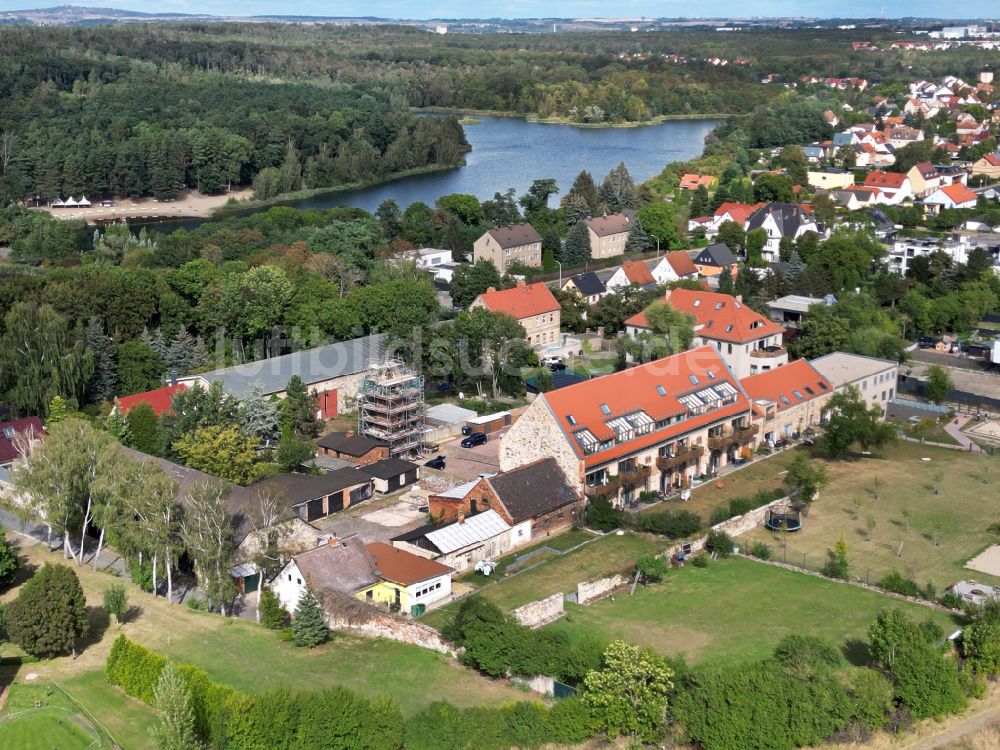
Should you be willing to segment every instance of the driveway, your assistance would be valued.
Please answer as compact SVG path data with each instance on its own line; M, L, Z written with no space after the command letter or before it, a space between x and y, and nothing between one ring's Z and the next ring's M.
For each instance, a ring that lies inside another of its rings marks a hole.
M497 473L499 469L498 451L500 438L503 432L498 432L489 434L487 443L473 448L461 448L461 437L440 446L440 452L446 456L446 472L467 481L471 481L483 473Z

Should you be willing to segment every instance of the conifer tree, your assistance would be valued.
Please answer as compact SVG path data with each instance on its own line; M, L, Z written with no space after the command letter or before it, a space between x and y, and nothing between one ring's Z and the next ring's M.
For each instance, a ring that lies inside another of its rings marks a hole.
M644 229L641 222L636 216L631 223L625 249L628 252L643 252L649 248L651 243L648 235Z
M329 637L329 630L325 622L322 606L318 598L307 584L306 590L302 596L296 609L292 622L292 633L295 646L313 648L326 642Z
M6 586L12 583L19 568L19 559L15 549L7 540L2 526L0 526L0 586Z
M589 230L585 222L581 221L570 228L563 250L561 260L568 266L583 266L591 257Z
M154 692L154 704L161 714L160 722L149 730L152 735L159 750L197 750L203 746L196 736L194 714L190 688L172 662L167 662L162 670Z
M259 604L259 622L267 628L274 630L281 629L284 625L288 618L288 613L281 605L280 601L269 586L265 586L261 589Z
M114 396L118 383L116 361L116 347L113 339L105 334L103 327L96 318L92 318L85 329L84 340L86 346L92 354L94 367L94 371L87 385L86 396L88 400L95 403L109 400Z
M261 387L255 384L240 406L239 416L241 429L245 434L258 437L265 445L277 438L280 430L279 410L278 405L264 398Z

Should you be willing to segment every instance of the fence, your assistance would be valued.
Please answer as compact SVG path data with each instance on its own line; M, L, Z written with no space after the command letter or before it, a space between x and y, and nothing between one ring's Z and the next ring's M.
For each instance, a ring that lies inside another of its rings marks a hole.
M952 388L947 392L946 401L967 406L976 406L1000 411L1000 398L996 398ZM911 376L910 377L901 375L898 380L898 391L926 397L926 383Z

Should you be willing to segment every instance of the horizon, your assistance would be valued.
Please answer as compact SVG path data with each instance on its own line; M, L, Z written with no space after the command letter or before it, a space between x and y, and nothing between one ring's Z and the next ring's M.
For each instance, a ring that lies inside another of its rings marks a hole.
M383 21L395 21L588 20L607 22L647 22L667 19L691 21L799 19L806 20L858 20L997 21L996 17L988 14L996 8L993 0L973 0L960 6L967 14L960 16L941 15L941 5L931 0L883 0L876 10L868 0L822 0L803 14L801 5L790 0L768 0L757 5L753 14L747 14L744 5L733 0L720 0L718 12L710 15L693 15L684 13L686 4L678 2L663 3L652 0L628 0L614 4L617 10L629 9L634 12L603 16L601 10L608 4L597 0L510 0L503 4L503 12L486 15L468 14L469 5L459 0L428 0L417 4L395 0L374 3L352 0L340 3L336 14L331 14L329 4L315 0L308 0L296 5L293 13L282 3L269 0L203 0L196 4L188 0L125 0L118 2L43 4L29 0L12 0L0 13L39 12L70 8L95 11L120 11L158 15L177 15L245 18L266 17L342 19L368 18ZM414 13L415 6L427 10Z

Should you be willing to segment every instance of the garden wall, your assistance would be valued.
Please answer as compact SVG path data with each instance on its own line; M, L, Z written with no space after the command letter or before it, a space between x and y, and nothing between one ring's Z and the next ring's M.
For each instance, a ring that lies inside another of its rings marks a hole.
M536 629L555 621L564 615L564 595L560 592L543 599L531 602L513 610L511 614L520 624L532 629Z
M739 516L734 517L711 527L710 531L721 531L732 537L736 537L754 530L764 524L768 511L773 510L783 511L789 509L792 503L793 495L788 495ZM704 550L708 535L703 536L689 542L692 554L696 554ZM669 560L681 550L682 543L677 543L666 550L665 555Z
M380 609L352 597L336 596L326 593L322 597L327 624L334 631L348 631L365 637L380 637L436 651L453 657L458 653L454 647L442 638L438 631L426 625Z
M620 573L612 576L591 581L578 583L577 588L577 603L581 605L587 605L604 597L617 588L622 586L627 583L628 579Z

